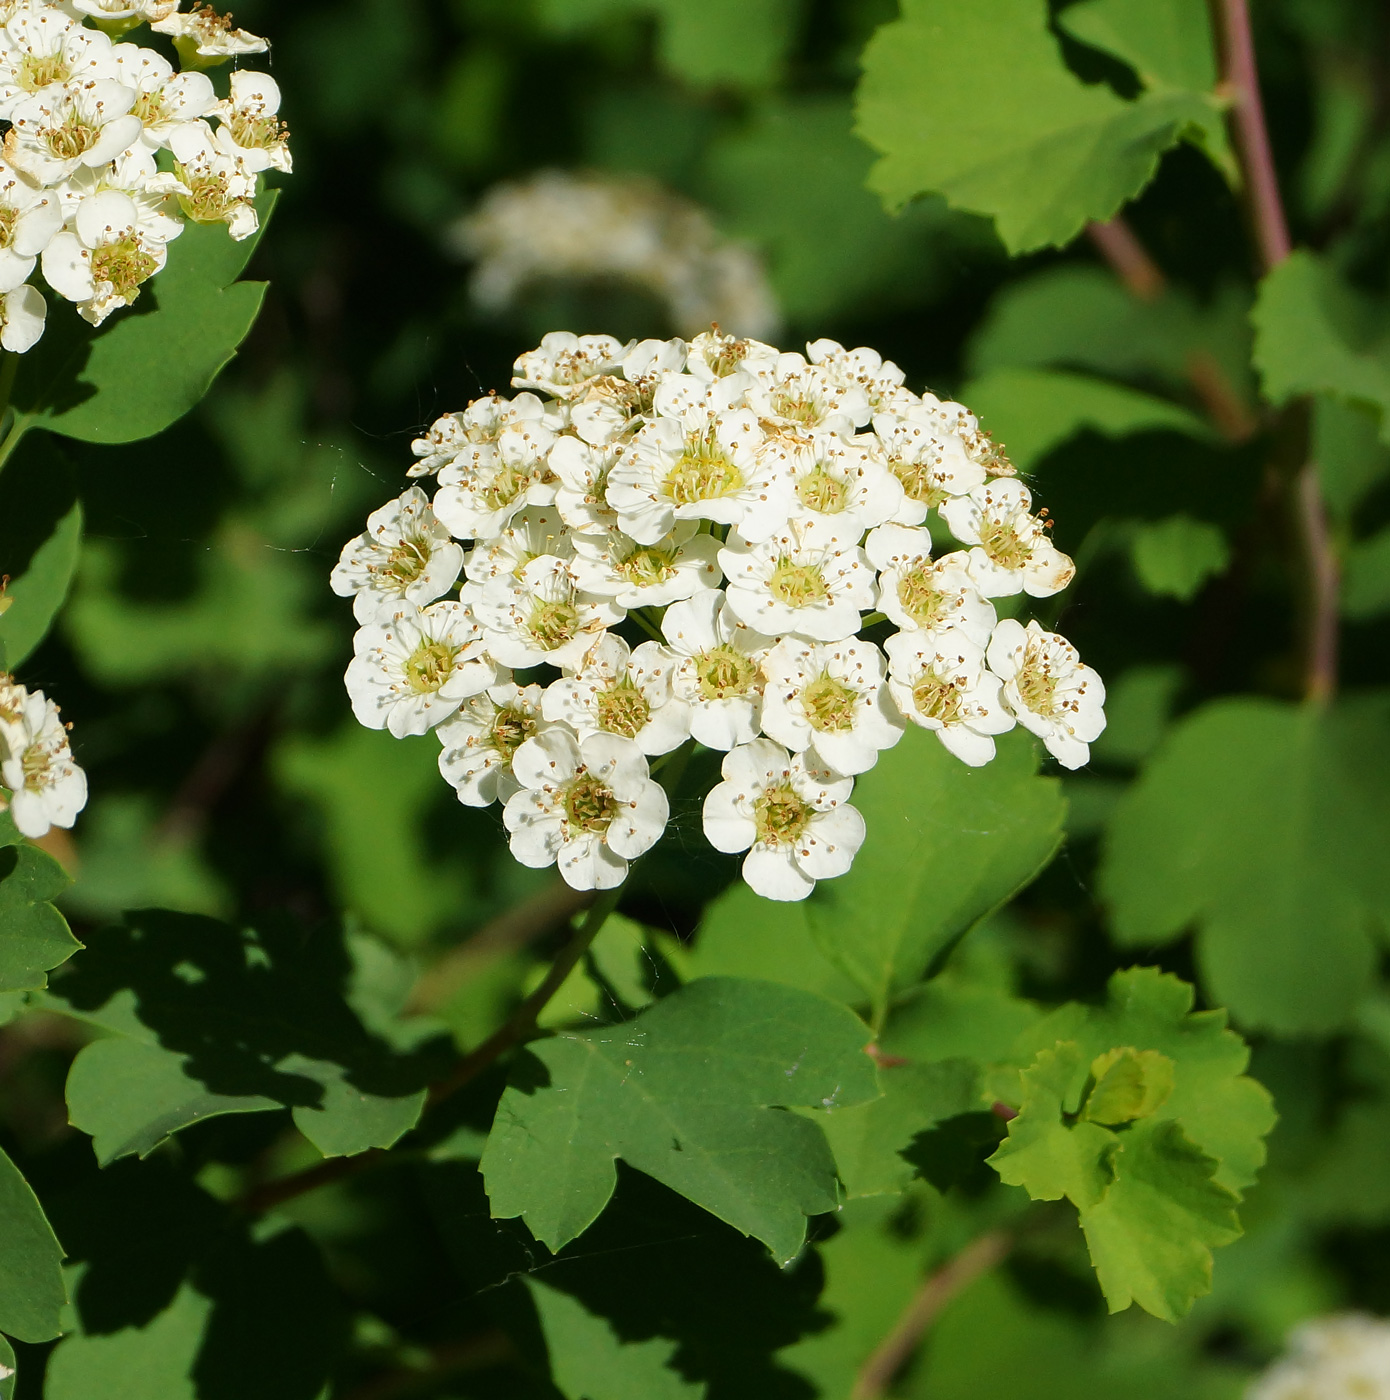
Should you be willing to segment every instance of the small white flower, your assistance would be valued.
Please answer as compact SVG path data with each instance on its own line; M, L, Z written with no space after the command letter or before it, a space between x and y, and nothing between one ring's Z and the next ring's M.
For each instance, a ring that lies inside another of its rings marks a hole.
M639 341L626 350L620 362L624 378L637 388L645 409L649 410L656 388L666 376L682 372L686 365L688 348L684 340L676 338L666 341L647 339Z
M890 662L889 690L904 718L935 732L946 749L971 767L983 766L995 757L994 736L1014 728L1014 717L1002 700L999 679L985 669L983 649L960 631L926 632L920 631L898 632L884 643Z
M547 505L555 500L556 484L546 462L555 438L551 430L537 421L509 424L498 433L496 444L481 443L465 449L439 474L440 488L434 500L434 511L457 538L483 538L497 536L526 505Z
M85 773L72 759L67 729L60 719L59 709L39 691L30 692L0 676L0 780L10 791L11 816L21 834L33 840L43 836L53 826L71 828L87 800L87 781Z
M135 302L143 284L164 266L167 256L167 243L146 233L140 207L129 195L110 188L85 199L77 209L74 232L58 233L42 253L43 278L63 297L76 303L82 316L94 325L100 325L112 311Z
M217 134L219 145L229 154L235 156L246 170L255 173L272 168L289 174L292 169L292 158L288 148L289 130L278 114L281 98L279 86L268 74L238 69L230 75L230 97L217 104L212 110L222 121Z
M5 293L0 298L0 348L16 353L25 353L37 343L44 333L47 307L43 297L35 287L26 284Z
M641 413L642 397L638 388L623 378L613 375L601 375L580 385L566 403L570 426L582 441L597 447L605 446L626 433Z
M929 509L950 497L965 494L986 481L985 467L969 458L963 438L943 427L939 414L923 401L898 410L880 412L874 416L874 428L886 454L887 465L904 487L904 498L896 520L912 526L924 522Z
M817 519L796 520L764 542L752 545L733 538L719 553L719 561L728 579L727 595L730 607L744 623L768 636L792 633L818 641L839 641L851 636L859 630L861 610L873 607L875 591L873 570L863 550L857 545L858 531L843 536Z
M36 188L10 168L0 163L0 291L9 292L19 287L33 271L37 258L62 226L64 216L59 198L54 192Z
M585 533L602 533L618 526L618 513L607 501L607 486L609 475L627 447L620 442L601 447L592 445L575 436L564 435L557 439L548 459L548 466L557 483L555 502L563 522L573 530Z
M528 507L517 514L501 534L479 542L466 556L464 571L468 581L463 590L464 601L477 601L482 595L483 586L499 575L518 577L527 564L543 555L570 561L573 555L573 537L565 530L554 506Z
M821 434L806 442L806 451L793 451L786 460L793 491L793 512L798 516L821 519L827 525L843 534L860 534L893 519L901 508L904 493L900 482L888 470L873 439L846 440L840 437Z
M558 725L524 742L513 755L512 772L521 788L505 803L504 818L513 855L522 864L536 869L555 864L566 883L577 889L608 889L620 884L627 874L628 862L647 851L661 836L670 814L665 791L651 779L646 759L633 742L610 734L594 734L581 741Z
M570 399L587 383L598 376L611 374L618 369L628 348L608 335L577 336L569 332L552 332L543 337L541 346L516 358L512 383L514 387L541 389L559 399Z
M756 893L779 902L804 899L819 880L845 874L866 837L862 814L848 803L854 780L810 765L805 754L792 755L768 739L759 739L727 753L721 768L724 781L711 789L702 808L705 836L716 849L729 853L748 851L742 866L743 878Z
M259 218L254 202L257 190L257 176L243 164L239 157L221 148L207 122L199 120L180 124L169 136L169 148L176 162L175 173L181 186L178 192L181 206L188 217L198 223L225 223L232 239L241 241L253 235L259 227Z
M672 693L689 707L689 726L694 739L708 748L725 751L758 737L764 689L762 663L773 641L738 621L721 591L705 590L666 609L661 628L674 657Z
M562 669L577 666L600 632L621 620L625 611L608 600L581 590L568 562L553 556L540 556L524 566L519 574L501 574L488 581L474 606L485 632L489 651L502 664L518 668L547 663Z
M201 68L224 62L230 58L268 51L269 41L233 26L230 15L220 15L207 4L196 4L188 11L169 15L151 22L151 28L172 38L185 68Z
M790 637L779 642L764 658L765 684L761 726L767 735L796 753L812 748L825 765L843 775L856 775L872 769L881 751L897 744L904 727L886 692L884 656L872 642L856 640L831 644L814 644Z
M560 426L558 415L548 414L546 405L534 394L524 392L511 399L491 393L471 403L462 413L446 414L437 419L426 435L412 442L412 451L419 460L407 470L410 477L433 474L466 453L465 465L472 465L480 449L484 457L494 448L503 429L543 423L555 431Z
M464 551L435 518L426 495L416 487L410 487L399 497L369 515L366 531L346 544L329 580L335 594L353 597L355 616L359 623L371 622L385 605L393 608L403 601L422 607L445 594L455 583L463 566Z
M865 346L848 352L840 343L828 339L820 339L807 345L807 357L838 387L858 386L864 393L872 413L904 409L917 400L916 396L904 388L905 373L891 361L883 360L879 352Z
M216 106L217 98L212 82L203 72L177 73L163 56L150 49L127 43L118 45L112 50L114 78L138 93L131 112L143 123L142 142L151 149L167 147L171 136L182 124L206 116Z
M798 353L786 352L778 355L774 363L750 364L746 360L741 367L753 380L747 395L748 405L766 424L794 432L809 433L817 430L849 437L857 427L868 422L870 415L867 393L856 383L837 383L819 367L810 364Z
M1003 697L1021 724L1043 740L1045 747L1067 769L1079 768L1089 760L1089 745L1105 729L1105 686L1097 671L1081 663L1078 652L1063 636L1043 630L1035 620L1025 628L1012 618L1000 621L987 648L990 669L1003 680Z
M96 78L74 86L49 86L17 103L10 115L14 125L4 138L4 160L38 185L53 186L84 166L99 167L109 163L139 139L142 129L140 119L130 112L136 98L135 90L110 78Z
M1028 488L1016 479L989 480L968 494L942 502L939 513L958 540L973 546L969 555L969 571L981 593L987 597L1010 596L1021 591L1035 597L1049 597L1065 588L1076 572L1072 560L1053 546L1043 521L1030 513L1032 501Z
M483 808L499 800L505 802L520 786L512 775L511 761L520 745L548 727L541 713L542 687L534 684L523 688L508 679L467 700L434 730L442 745L439 761L440 774L455 788L461 804Z
M581 586L589 592L614 598L622 607L664 606L690 597L700 590L717 588L722 576L717 561L721 542L702 531L696 521L678 521L672 533L652 545L637 545L622 530L612 529L600 534L576 535L574 571Z
M753 339L722 334L715 330L698 334L689 344L686 368L688 372L706 383L744 371L749 372L775 364L781 352L775 347Z
M142 22L152 22L164 19L179 8L180 0L66 0L67 5L77 14L89 16L110 33L122 32Z
M573 675L555 681L546 689L542 711L547 720L565 722L583 738L592 733L607 732L633 741L645 755L660 755L677 748L690 734L688 705L672 696L671 679L675 658L655 641L644 642L632 651L624 640L612 634L603 634L585 654Z
M870 532L864 547L872 564L879 570L879 609L903 630L943 631L948 628L959 629L980 647L986 646L997 619L994 607L980 595L968 571L968 556L959 550L934 561L930 558L931 538L924 528L890 524Z
M497 667L486 654L481 628L463 603L442 600L422 609L404 602L396 612L360 629L354 641L355 655L344 676L354 715L367 728L388 729L396 738L422 733L445 720L463 700L488 688L497 679Z
M1246 1400L1376 1400L1390 1394L1390 1325L1383 1319L1360 1314L1344 1314L1316 1318L1293 1329L1286 1355L1269 1368L1246 1392Z
M94 80L114 78L111 40L105 33L82 26L56 7L19 14L7 22L0 45L0 117L12 118L17 107L35 94L70 85L76 89Z
M715 412L693 407L682 418L662 417L643 426L608 476L607 500L617 510L621 526L639 544L654 544L670 533L676 520L703 519L737 526L745 539L765 539L786 521L789 493L775 460L760 453L765 438L754 415L744 409Z
M433 474L446 465L468 444L468 438L463 415L449 412L435 420L425 435L412 441L411 448L417 460L407 470L407 477L416 477Z

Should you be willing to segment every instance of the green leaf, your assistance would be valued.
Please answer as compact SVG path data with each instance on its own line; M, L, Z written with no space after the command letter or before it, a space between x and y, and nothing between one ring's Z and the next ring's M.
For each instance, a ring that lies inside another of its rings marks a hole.
M980 241L983 230L949 211L938 200L917 204L894 219L864 186L872 156L852 132L850 104L842 98L805 95L760 105L747 123L714 141L706 157L704 177L724 231L755 243L764 254L779 306L790 320L809 325L848 311L861 315L876 305L900 307L929 298L950 272L932 251L948 237ZM816 237L807 238L806 228L815 227Z
M1172 940L1195 925L1198 957L1210 995L1245 1023L1290 1034L1328 1031L1344 1024L1369 984L1375 962L1369 928L1390 918L1390 870L1382 857L1390 838L1384 794L1390 786L1390 703L1380 694L1344 700L1327 713L1259 699L1222 700L1206 706L1176 726L1117 808L1107 835L1099 889L1111 907L1113 932L1122 945L1143 947Z
M878 1095L874 1066L863 1050L869 1034L852 1012L823 998L776 984L710 977L687 986L623 1025L539 1041L517 1067L502 1098L481 1164L494 1217L522 1216L533 1234L555 1251L592 1225L615 1189L617 1157L662 1182L742 1231L765 1242L779 1261L791 1260L803 1243L806 1216L835 1209L834 1163L819 1126L805 1118L777 1110L787 1107L819 1107L864 1102Z
M117 314L95 332L71 311L54 317L41 345L24 357L13 395L21 430L37 427L87 442L125 443L153 436L196 406L251 329L266 291L265 283L236 282L259 241L259 234L236 244L223 226L188 223L170 249L167 265L143 293L155 308ZM273 191L259 201L262 231L273 210L276 196Z
M865 818L869 837L847 876L820 883L807 905L811 929L824 953L864 990L879 1024L891 999L921 979L929 964L969 928L1027 884L1052 858L1061 840L1064 804L1057 781L1037 777L1037 756L1031 740L1020 732L1002 737L994 763L975 769L958 762L927 732L910 726L891 758L857 780L853 801Z
M1184 602L1189 602L1208 579L1225 571L1230 559L1230 550L1223 532L1216 526L1178 513L1160 521L1136 525L1131 542L1131 557L1138 577L1147 591L1161 597L1172 597Z
M1069 72L1050 33L1046 0L994 0L988 5L963 7L948 0L904 0L902 18L879 29L865 50L858 99L858 131L881 155L869 183L895 209L923 192L941 192L952 206L990 215L1011 254L1069 242L1089 220L1107 220L1153 178L1161 154L1191 130L1205 130L1212 110L1206 97L1186 92L1155 91L1127 103L1102 85L1087 86Z
M1252 317L1256 332L1254 357L1267 399L1279 406L1302 394L1326 394L1343 401L1368 405L1381 413L1380 440L1390 445L1390 423L1384 413L1390 405L1390 356L1378 338L1383 319L1372 305L1352 292L1329 265L1309 250L1297 249L1263 279Z
M1209 12L1205 0L1082 0L1059 14L1058 25L1073 37L1113 55L1132 67L1148 91L1211 94L1217 83L1217 63ZM1235 160L1227 141L1222 112L1214 101L1208 104L1196 141L1233 183L1237 178Z
M44 1391L49 1400L86 1400L98 1393L110 1400L197 1400L193 1371L211 1306L210 1301L185 1283L169 1307L155 1316L148 1324L105 1334L71 1336L59 1344L48 1363Z
M1390 609L1390 527L1350 546L1343 561L1343 586L1340 601L1341 611L1346 617L1357 620L1378 616Z
M128 1154L145 1155L174 1131L210 1116L291 1107L298 1127L326 1157L391 1145L419 1119L425 1083L443 1067L437 1045L426 1045L407 1055L367 1028L346 999L353 975L343 943L328 929L308 938L298 929L239 930L196 916L146 910L101 933L44 1000L45 1008L79 1017L111 1033L80 1051L68 1075L69 1109L74 1125L90 1133L102 1164Z
M63 1251L32 1189L7 1154L0 1150L0 1236L5 1242L0 1254L0 1331L23 1342L37 1343L57 1337L61 1329L60 1314L67 1301L62 1269Z
M705 1394L705 1386L684 1380L670 1365L676 1344L660 1339L623 1343L604 1319L595 1315L569 1295L528 1278L525 1282L538 1314L549 1358L552 1383L570 1400L697 1400Z
M1067 1198L1076 1206L1102 1289L1112 1313L1135 1302L1156 1316L1175 1322L1210 1287L1212 1249L1239 1237L1235 1194L1215 1180L1218 1164L1188 1139L1179 1122L1146 1114L1117 1131L1076 1115L1083 1085L1100 1076L1095 1088L1113 1100L1113 1085L1107 1090L1106 1077L1121 1061L1102 1056L1089 1063L1075 1042L1065 1041L1041 1053L1023 1075L1020 1113L1009 1123L1008 1138L990 1160L1005 1183L1024 1187L1035 1201ZM1142 1073L1149 1079L1170 1074L1172 1061L1150 1059ZM1124 1108L1141 1109L1153 1098L1148 1084Z
M696 6L681 0L540 0L537 17L547 27L565 34L601 23L615 16L635 13L655 15L659 23L658 56L668 72L697 86L765 87L778 77L792 41L797 13L792 0L704 0Z
M1122 673L1113 684L1107 684L1106 729L1093 748L1093 756L1112 763L1138 764L1148 757L1160 743L1169 723L1175 699L1183 684L1184 676L1180 666L1133 666Z
M879 1074L884 1096L869 1103L833 1110L818 1118L834 1155L839 1174L848 1198L901 1193L915 1176L915 1166L902 1154L919 1134L948 1119L981 1108L981 1077L978 1065L962 1058L933 1063L886 1066Z
M62 964L83 946L73 936L65 919L51 903L71 882L56 860L20 837L8 812L0 812L0 992L41 989L47 984L46 972Z
M77 566L83 532L83 514L81 504L76 502L58 522L53 532L34 554L25 572L9 584L6 594L9 606L0 616L0 667L12 670L20 666L37 648L47 634L66 596Z
M1021 470L1028 470L1051 451L1087 429L1115 438L1143 431L1175 430L1203 440L1212 436L1204 421L1186 409L1146 393L1087 375L1031 368L1001 368L969 383L961 396Z
M1328 509L1340 522L1347 522L1372 489L1390 473L1390 450L1378 438L1379 412L1362 404L1347 403L1321 395L1314 403L1313 454Z

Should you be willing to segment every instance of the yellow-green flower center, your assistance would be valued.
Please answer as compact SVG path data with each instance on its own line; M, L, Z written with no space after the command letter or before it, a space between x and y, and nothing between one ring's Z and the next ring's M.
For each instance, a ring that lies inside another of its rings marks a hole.
M929 566L916 568L904 573L899 577L897 589L898 599L907 615L919 626L925 629L937 626L944 619L948 597L936 587L933 572Z
M393 578L403 584L409 584L421 577L430 557L430 553L420 540L404 537L390 552L384 570Z
M53 157L61 161L74 161L79 159L95 146L101 137L100 129L85 122L80 116L73 114L60 125L47 128L43 133L43 139Z
M523 710L504 707L499 709L493 720L489 735L489 742L492 748L509 762L521 744L533 736L537 728L537 721Z
M140 91L131 112L140 119L143 125L149 126L165 120L169 114L168 107L160 90Z
M229 124L233 141L237 146L248 149L269 149L286 141L289 135L288 127L275 116L261 112L237 111L233 116Z
M1015 521L1012 517L1003 521L983 520L979 528L981 548L993 562L1006 569L1021 569L1032 556L1032 545L1021 537Z
M600 833L606 830L616 813L617 803L611 789L603 782L582 769L566 786L563 792L562 804L570 836L586 833Z
M31 93L51 84L66 82L72 77L71 70L62 52L46 55L32 53L26 54L20 63L17 75L20 87Z
M524 471L511 464L502 464L481 494L489 509L496 510L513 504L532 485L532 473Z
M960 690L956 681L950 678L944 678L929 670L922 673L913 685L912 694L915 707L925 717L947 724L960 720L962 703Z
M820 412L818 406L804 395L800 390L789 386L782 385L775 388L772 394L772 404L774 411L780 418L806 426L813 426L820 421Z
M809 825L813 815L813 809L801 799L788 782L765 790L754 802L754 817L757 840L769 846L794 843L799 840Z
M781 556L775 564L768 581L769 590L775 599L791 607L802 607L827 598L829 593L819 566L798 563L786 556Z
M842 478L831 474L819 466L797 481L796 490L799 500L808 509L827 514L841 513L846 509L849 498L849 483Z
M600 727L607 732L634 739L647 722L650 714L650 706L643 693L625 679L599 693L596 701Z
M701 698L707 700L720 700L744 695L754 688L758 670L750 659L725 642L701 653L694 659L697 684Z
M640 546L625 555L614 558L614 570L634 587L643 588L654 587L667 581L675 572L675 563L678 553L676 549L657 546Z
M854 727L855 706L859 698L858 692L827 674L826 672L810 683L801 694L801 702L808 721L815 730L823 732L847 731Z
M728 457L712 430L704 434L688 439L686 447L679 460L668 472L662 485L665 495L677 505L686 505L727 496L742 490L745 484L742 474Z
M407 682L416 694L426 694L436 692L452 673L456 651L443 641L424 641L418 646L407 661L405 667Z
M925 504L929 508L934 508L947 498L947 493L940 488L929 463L924 462L912 463L900 458L890 459L890 468L902 483L905 494L911 500Z
M1046 717L1055 718L1063 707L1058 705L1056 697L1058 678L1052 674L1048 658L1041 648L1034 642L1030 641L1015 681L1015 685L1021 701L1029 710Z
M548 601L538 601L534 606L528 625L529 632L545 650L554 650L572 640L579 633L580 615L577 608L569 600Z
M40 791L45 784L50 765L50 755L41 743L34 743L24 750L21 760L21 768L25 787L30 791Z
M0 248L9 248L13 244L19 216L19 211L11 205L0 204Z
M154 256L145 251L134 236L127 236L94 249L91 254L91 269L94 282L98 284L109 283L115 295L130 303L138 297L140 285L157 271L158 263Z

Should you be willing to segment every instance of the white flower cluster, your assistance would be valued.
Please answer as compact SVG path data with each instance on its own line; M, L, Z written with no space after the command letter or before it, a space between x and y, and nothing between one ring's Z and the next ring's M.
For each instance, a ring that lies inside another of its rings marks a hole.
M47 303L31 279L37 266L46 284L94 325L137 299L143 284L165 266L168 244L183 231L185 221L226 224L233 239L245 239L258 227L254 201L261 171L291 169L286 128L279 118L280 90L267 74L236 70L221 96L204 69L241 55L264 52L268 45L203 4L181 12L179 0L0 0L0 118L6 125L0 156L0 347L22 354L43 334ZM182 71L155 50L121 39L141 22L172 40Z
M1291 1336L1288 1354L1265 1372L1247 1391L1248 1400L1390 1400L1390 1322L1356 1313L1319 1319L1297 1327Z
M31 692L0 671L0 812L8 808L20 833L29 838L43 837L52 826L71 828L87 800L86 773L73 761L68 738L68 726L61 721L59 707L38 691Z
M477 306L494 313L515 302L525 288L540 281L622 280L644 288L667 306L673 328L684 333L717 322L739 335L764 336L775 333L779 318L775 298L756 253L721 238L705 212L697 205L645 178L544 170L521 181L499 184L484 196L476 210L455 225L449 240L461 254L477 261L469 289Z
M990 761L997 735L1022 723L1068 768L1082 765L1103 725L1104 684L1062 636L997 615L991 598L1055 595L1075 573L1009 462L961 405L904 389L902 371L872 351L817 340L804 356L710 331L688 344L554 333L515 363L516 397L488 396L438 420L414 446L413 478L438 477L433 500L416 484L368 518L366 531L346 545L331 580L361 623L345 683L360 722L402 736L434 729L442 743L441 772L470 806L501 802L515 858L537 868L555 863L575 888L610 888L665 829L669 810L647 762L690 741L726 753L721 781L704 799L704 833L719 851L745 852L744 877L763 896L790 901L848 869L866 833L850 798L854 780L916 723L971 766ZM926 519L933 509L963 547L935 558Z

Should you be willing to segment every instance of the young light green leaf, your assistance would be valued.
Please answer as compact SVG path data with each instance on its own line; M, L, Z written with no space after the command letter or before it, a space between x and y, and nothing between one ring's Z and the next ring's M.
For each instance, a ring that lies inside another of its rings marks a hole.
M5 595L9 605L0 615L0 668L15 670L32 654L47 634L66 597L77 566L83 532L83 514L81 504L75 502L57 523L52 534L36 551L24 573L10 582Z
M62 964L83 946L73 936L65 919L51 902L69 885L70 879L54 859L19 836L9 812L0 812L0 992L41 989L47 984L46 972Z
M1100 875L1100 891L1111 907L1114 935L1126 946L1151 946L1196 927L1198 957L1211 997L1245 1023L1293 1034L1330 1030L1344 1023L1368 986L1374 964L1369 925L1390 915L1390 869L1382 857L1390 839L1384 794L1390 787L1390 709L1384 694L1344 700L1327 713L1256 699L1225 700L1208 705L1175 726L1136 784L1123 797L1110 824Z
M1106 220L1150 182L1162 153L1191 130L1201 131L1210 119L1209 99L1181 91L1153 91L1127 103L1102 85L1087 86L1069 72L1049 31L1045 0L994 0L986 6L961 6L946 0L905 0L902 18L879 28L865 51L858 100L858 131L882 156L870 175L870 186L895 208L924 192L941 192L951 205L993 217L1004 244L1013 253L1069 242L1089 220Z
M1107 1077L1126 1059L1104 1055L1090 1061L1077 1043L1066 1040L1041 1053L1023 1074L1020 1113L1009 1123L1008 1138L990 1160L1005 1183L1024 1187L1035 1201L1067 1198L1077 1207L1097 1274L1112 1313L1135 1302L1158 1317L1176 1322L1210 1286L1212 1249L1239 1237L1235 1194L1215 1180L1218 1164L1187 1138L1179 1121L1154 1116L1154 1084L1169 1081L1174 1063L1166 1057L1127 1060L1149 1081L1123 1107L1126 1125L1119 1131L1093 1122L1080 1098L1086 1083L1113 1101ZM1098 1110L1109 1116L1118 1105L1112 1101Z
M32 1189L7 1154L0 1150L0 1266L0 1332L28 1343L45 1342L59 1335L61 1328L61 1312L67 1300L62 1271L63 1251Z
M1131 558L1140 581L1148 592L1161 597L1172 597L1184 602L1190 601L1209 578L1223 572L1229 563L1230 551L1224 534L1217 526L1178 513L1161 521L1136 524L1131 542Z
M525 1282L538 1313L549 1359L552 1382L568 1400L686 1400L697 1400L705 1394L705 1386L685 1380L670 1364L676 1344L657 1338L636 1342L622 1342L606 1320L590 1312L571 1296L528 1277Z
M1368 307L1343 284L1334 269L1309 250L1298 249L1265 277L1251 318L1256 330L1254 356L1266 397L1278 406L1301 394L1325 394L1349 402L1370 405L1381 414L1380 439L1390 445L1390 364L1383 347L1372 340L1380 328L1378 319L1368 315Z
M185 1283L172 1302L145 1325L103 1334L70 1336L61 1342L49 1359L45 1379L45 1394L49 1400L87 1400L96 1394L119 1396L121 1400L195 1400L198 1394L193 1373L211 1307L210 1300Z
M533 1234L555 1251L583 1232L601 1213L616 1184L616 1158L666 1184L743 1232L765 1242L779 1261L792 1259L804 1241L805 1217L836 1208L834 1163L821 1130L805 1117L778 1111L786 1107L826 1107L864 1102L878 1095L873 1063L863 1052L869 1032L850 1011L824 998L773 983L706 977L665 998L628 1023L537 1042L516 1068L501 1101L481 1164L494 1217L522 1216Z
M847 876L820 883L807 905L811 929L824 953L864 990L880 1023L890 999L918 982L930 963L960 935L1031 880L1052 857L1060 843L1065 806L1056 780L1037 777L1037 757L1031 740L1020 732L1002 737L995 762L981 768L967 767L945 751L932 735L911 725L887 762L858 779L853 799L866 821L869 837Z
M1208 440L1211 435L1207 425L1189 410L1149 394L1087 375L1045 369L1000 368L969 384L961 395L997 442L1006 446L1011 459L1022 470L1030 469L1046 454L1088 428L1114 438L1144 431L1169 430Z
M144 294L156 303L154 310L116 318L96 332L73 313L55 314L43 341L24 358L13 395L21 431L37 427L87 442L122 443L152 437L199 403L252 327L265 293L266 284L236 281L257 246L259 234L236 244L223 226L189 223L170 248L168 264ZM273 191L259 201L262 230L273 211L276 196Z

